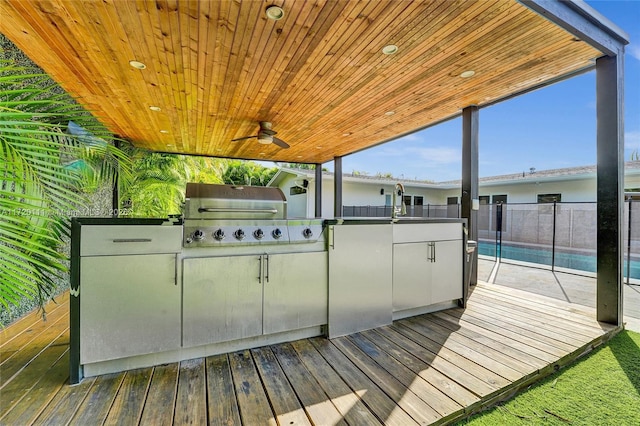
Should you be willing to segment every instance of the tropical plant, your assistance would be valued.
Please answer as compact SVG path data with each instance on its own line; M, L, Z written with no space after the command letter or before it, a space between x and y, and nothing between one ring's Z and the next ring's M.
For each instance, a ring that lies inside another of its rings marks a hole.
M66 256L58 250L64 236L69 234L69 218L82 209L85 201L81 188L88 189L86 182L103 180L112 181L117 170L125 181L130 176L128 159L118 150L100 138L109 135L105 128L55 85L50 84L51 80L47 75L16 66L7 61L0 61L0 263L2 267L0 278L0 304L6 308L11 304L18 304L23 297L34 298L41 307L49 297L58 280L65 280ZM83 134L73 134L68 131L70 121L77 123ZM82 167L78 167L78 161L82 161Z
M223 178L224 183L238 185L266 186L268 183L278 170L276 167L268 168L252 161L237 160L233 160L228 163L228 167L224 173Z
M187 182L212 183L222 183L222 175L226 165L225 160L211 157L199 157L153 152L129 146L122 148L127 152L134 164L133 176L129 183L122 191L122 198L131 216L144 217L165 217L171 214L180 214L184 200L184 190Z

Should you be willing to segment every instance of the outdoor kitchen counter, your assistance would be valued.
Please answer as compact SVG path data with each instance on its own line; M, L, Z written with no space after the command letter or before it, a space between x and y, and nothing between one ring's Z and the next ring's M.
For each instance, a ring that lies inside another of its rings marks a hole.
M390 324L393 320L449 308L464 303L464 245L467 219L449 218L385 218L353 217L330 219L325 221L328 231L329 271L328 337L332 338Z

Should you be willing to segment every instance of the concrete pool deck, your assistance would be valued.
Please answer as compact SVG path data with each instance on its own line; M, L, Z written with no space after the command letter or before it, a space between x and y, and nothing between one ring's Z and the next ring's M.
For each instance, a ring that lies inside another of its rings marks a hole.
M596 302L596 280L594 275L589 276L583 271L567 272L551 271L547 266L506 260L502 260L498 265L493 259L481 256L478 261L478 279L490 283L518 289L593 308ZM623 303L625 328L633 331L640 332L640 285L630 285L624 284L624 299Z

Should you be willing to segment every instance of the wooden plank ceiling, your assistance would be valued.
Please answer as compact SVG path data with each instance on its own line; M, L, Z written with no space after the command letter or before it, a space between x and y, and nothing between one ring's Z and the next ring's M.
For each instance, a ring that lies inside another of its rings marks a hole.
M217 0L127 0L0 0L0 30L114 132L139 146L153 150L226 157L296 162L323 163L456 115L464 106L485 104L590 66L601 53L514 0L455 1L341 0L269 0L265 1ZM231 143L231 139L257 133L259 121L271 121L280 138L291 144L290 150L258 143L255 139ZM273 4L283 7L286 16L278 21L267 20L264 9ZM381 48L391 44L399 46L396 55L384 55ZM133 69L128 63L133 60L146 64L146 70ZM461 72L475 70L475 76L462 79Z

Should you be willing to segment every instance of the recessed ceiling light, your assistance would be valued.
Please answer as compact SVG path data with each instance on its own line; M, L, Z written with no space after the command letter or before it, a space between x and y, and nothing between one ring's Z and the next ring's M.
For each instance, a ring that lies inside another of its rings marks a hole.
M131 67L141 70L146 69L146 65L143 63L138 61L132 60L129 63Z
M297 158L302 158L303 156L302 155L298 155L298 156L295 157Z
M161 111L161 108L157 106L150 106L149 109L153 111L157 112Z
M464 78L468 78L473 76L475 75L475 71L471 70L466 70L460 74L460 77Z
M266 154L264 152L260 152L259 155L263 156Z
M281 7L274 5L273 5L266 8L266 12L265 12L268 19L275 20L275 21L279 20L283 18L285 14L283 9Z
M347 137L345 136L349 136L353 133L347 132L345 133L343 133L342 136Z
M164 130L160 130L160 133L164 134L168 134L169 132L170 131L166 130L162 129Z
M390 45L384 46L382 49L382 53L386 55L390 55L395 54L398 50L398 46L391 44Z
M176 145L172 144L166 144L166 147L173 147Z
M395 111L388 111L386 112L385 113L386 116L391 116L395 114Z
M324 147L320 146L316 146L316 149L321 149Z

